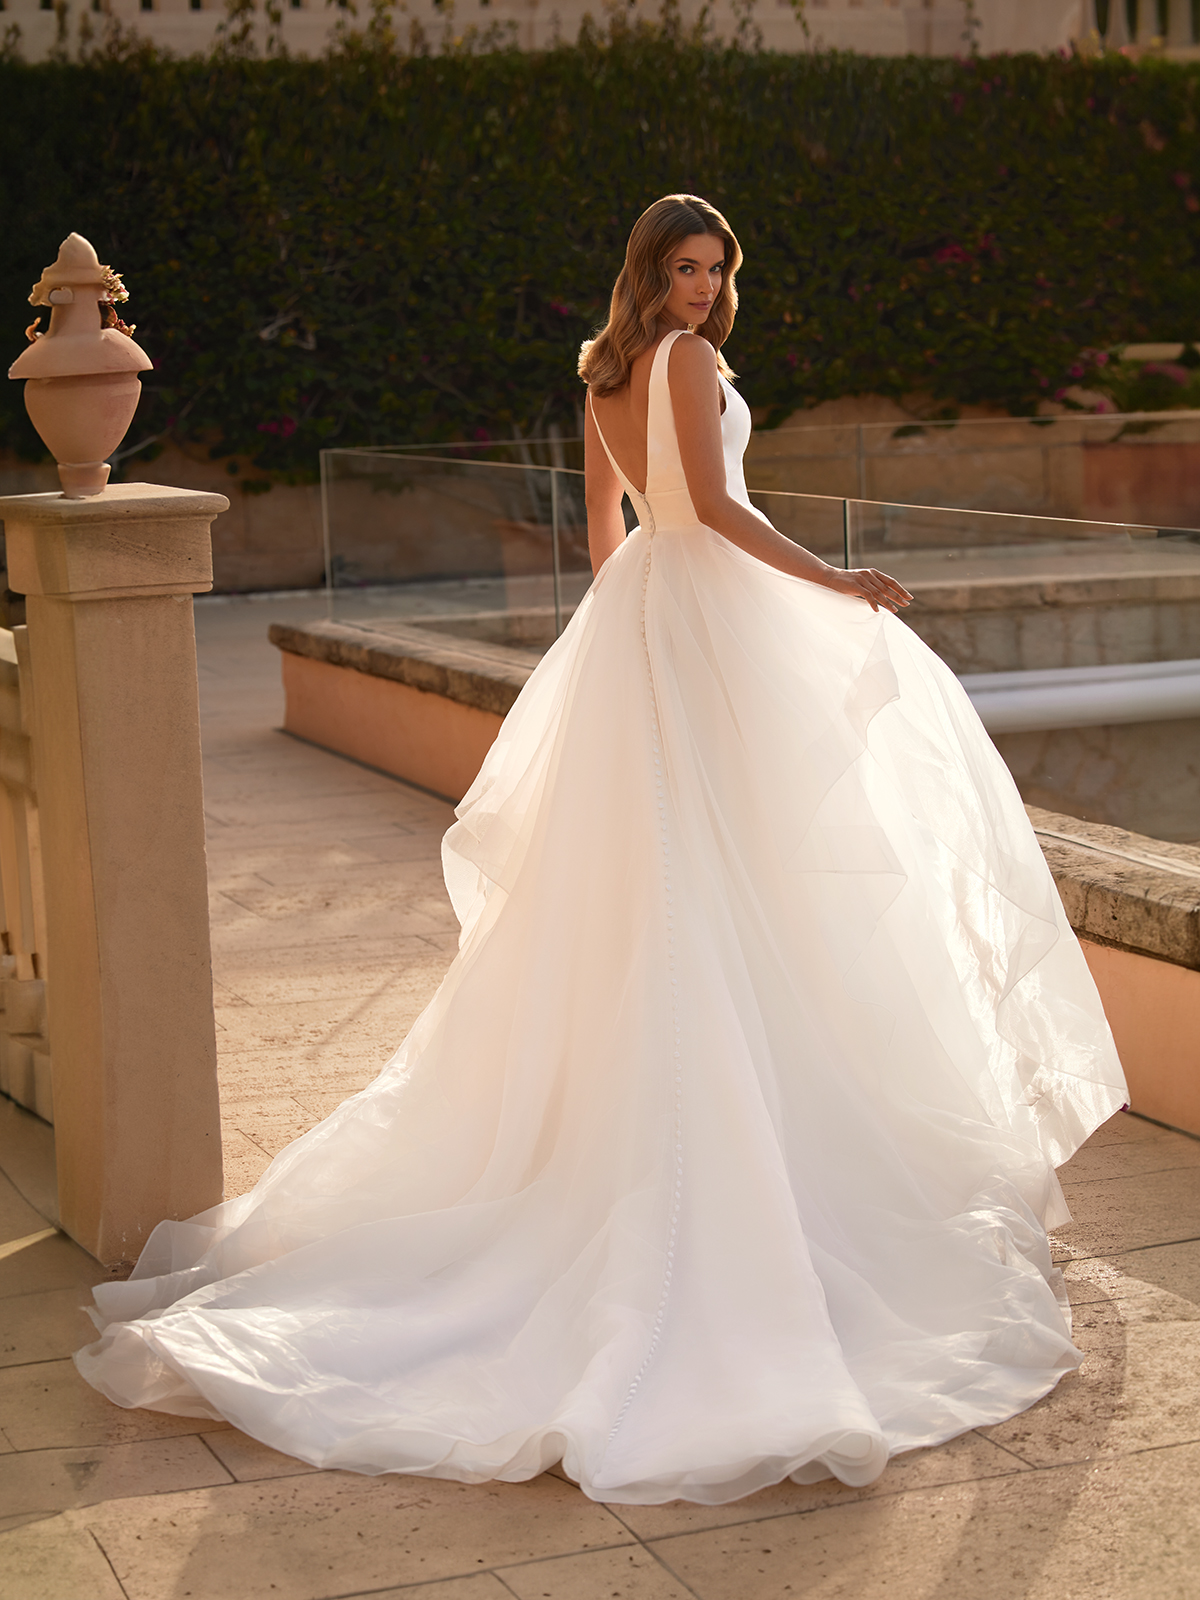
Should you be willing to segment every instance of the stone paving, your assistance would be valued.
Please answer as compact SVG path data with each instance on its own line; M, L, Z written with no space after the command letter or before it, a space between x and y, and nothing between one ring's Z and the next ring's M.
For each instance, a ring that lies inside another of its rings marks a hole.
M514 1600L1163 1600L1200 1597L1200 1142L1122 1114L1096 1134L1063 1174L1076 1221L1059 1238L1086 1364L1026 1415L899 1460L868 1490L784 1485L723 1508L596 1506L555 1473L527 1484L468 1487L429 1480L314 1472L223 1425L113 1408L79 1381L67 1357L90 1332L80 1306L99 1269L0 1179L0 1600ZM455 926L441 886L437 845L450 813L445 803L273 732L281 718L276 654L264 643L268 621L319 615L319 607L296 602L199 606L213 919L228 1193L243 1192L280 1147L374 1075L436 986L454 944Z

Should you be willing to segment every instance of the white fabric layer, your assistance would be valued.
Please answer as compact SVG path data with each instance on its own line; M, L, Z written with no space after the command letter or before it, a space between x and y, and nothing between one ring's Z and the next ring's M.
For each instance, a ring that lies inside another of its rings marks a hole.
M954 677L898 619L762 565L695 520L679 460L667 382L668 338L652 368L648 494L633 496L643 516L520 696L444 844L446 879L463 926L461 949L436 997L377 1080L278 1157L251 1194L154 1232L132 1279L95 1290L102 1338L76 1357L86 1379L119 1404L221 1418L314 1465L481 1480L528 1478L559 1459L588 1495L611 1502L726 1501L786 1477L868 1483L893 1455L1024 1409L1079 1363L1043 1227L1067 1218L1054 1170L1126 1097L1100 1003L1011 780ZM740 498L749 412L729 386L724 424L730 488Z

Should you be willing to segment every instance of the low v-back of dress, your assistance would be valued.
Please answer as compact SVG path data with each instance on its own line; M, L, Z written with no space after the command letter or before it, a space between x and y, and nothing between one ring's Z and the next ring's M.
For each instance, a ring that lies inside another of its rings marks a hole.
M77 1358L86 1378L120 1404L219 1417L313 1464L483 1480L528 1478L559 1459L590 1496L616 1502L725 1501L785 1477L870 1482L893 1454L1007 1417L1036 1400L1080 1360L1043 1227L1067 1217L1053 1168L1124 1101L1124 1086L1096 994L1011 780L954 677L897 618L768 568L696 521L680 460L667 377L670 336L651 367L646 495L625 482L641 518L520 695L444 843L445 878L463 927L460 951L436 997L379 1077L276 1159L253 1191L187 1223L163 1223L130 1281L96 1289L103 1338ZM728 385L722 428L730 492L747 502L740 461L750 430L746 404Z

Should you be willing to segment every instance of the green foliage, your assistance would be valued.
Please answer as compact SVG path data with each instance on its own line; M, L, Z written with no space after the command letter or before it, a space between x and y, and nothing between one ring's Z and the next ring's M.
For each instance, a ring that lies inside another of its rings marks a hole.
M68 230L84 232L132 288L126 315L156 363L130 443L174 431L286 477L311 475L318 447L511 434L577 419L576 347L603 316L631 221L662 192L702 192L725 211L745 246L741 313L727 350L748 399L774 415L842 394L928 392L942 407L992 400L1020 413L1089 376L1090 349L1200 336L1198 69L1154 60L1005 57L952 60L777 54L716 47L667 29L617 30L548 52L400 54L382 28L323 59L251 58L232 41L210 58L166 59L137 49L76 64L0 61L0 197L9 226L0 242L0 295L17 355L27 291ZM39 453L13 383L3 391L0 444Z
M1176 409L1200 409L1200 357L1194 347L1189 347L1178 361L1147 361L1115 360L1094 368L1088 380L1088 389L1106 397L1109 409L1118 412L1154 411Z

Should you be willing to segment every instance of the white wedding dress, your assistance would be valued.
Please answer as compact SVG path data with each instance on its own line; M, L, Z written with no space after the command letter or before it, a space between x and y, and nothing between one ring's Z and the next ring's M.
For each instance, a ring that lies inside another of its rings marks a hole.
M76 1357L86 1379L120 1405L225 1419L271 1446L320 1466L479 1480L525 1480L556 1462L598 1501L722 1503L784 1478L869 1483L893 1455L1023 1410L1080 1362L1044 1229L1068 1219L1053 1169L1125 1101L1125 1087L1098 998L1012 781L952 673L895 617L765 566L698 522L685 487L667 382L668 336L651 370L647 494L621 479L642 517L521 694L444 843L446 880L462 925L461 950L435 998L376 1081L276 1158L252 1193L154 1233L131 1280L95 1290L102 1337ZM740 461L751 429L746 405L728 384L723 430L730 493L748 505Z

